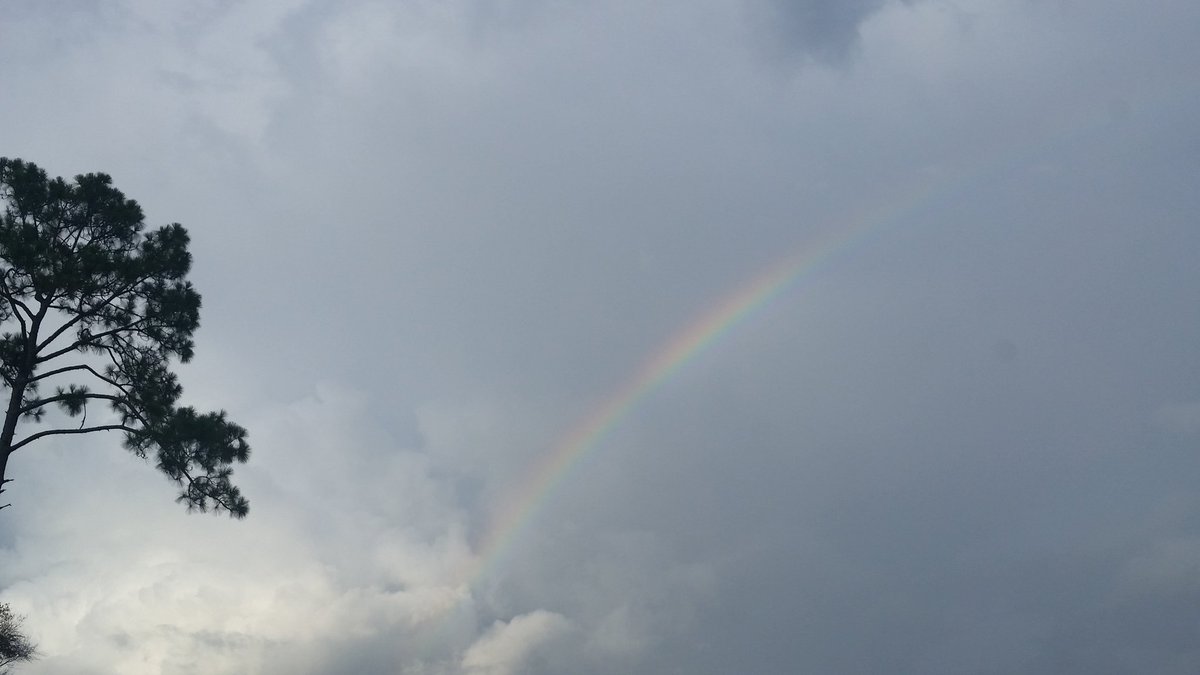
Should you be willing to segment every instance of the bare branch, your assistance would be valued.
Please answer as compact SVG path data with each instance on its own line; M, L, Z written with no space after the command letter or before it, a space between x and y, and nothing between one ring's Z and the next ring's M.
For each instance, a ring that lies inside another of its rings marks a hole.
M56 435L68 435L90 433L99 431L116 430L120 430L135 434L142 433L143 430L138 429L122 424L111 424L109 425L101 425L77 429L56 429L48 430L36 433L12 445L11 450L13 452L22 447L34 441L47 436Z

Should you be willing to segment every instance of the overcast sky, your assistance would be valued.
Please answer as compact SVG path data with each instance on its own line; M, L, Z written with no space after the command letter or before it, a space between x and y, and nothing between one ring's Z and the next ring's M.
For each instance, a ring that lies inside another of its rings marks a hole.
M144 207L151 226L178 221L192 232L193 280L205 299L194 362L179 368L188 404L223 410L250 431L252 460L234 474L252 503L246 521L184 513L171 484L109 436L53 437L13 455L0 523L0 600L24 615L43 656L20 672L62 675L192 673L475 675L661 673L1195 674L1200 655L1200 3L1184 0L705 0L123 1L17 0L0 17L0 154L34 161L56 176L101 171ZM565 471L537 479L539 467L707 315L791 259L795 275L635 400ZM512 529L502 516L513 503L528 511Z

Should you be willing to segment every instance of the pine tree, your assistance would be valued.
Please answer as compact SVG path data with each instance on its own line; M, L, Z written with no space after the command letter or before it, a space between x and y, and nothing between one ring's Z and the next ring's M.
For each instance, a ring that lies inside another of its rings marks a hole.
M199 323L200 297L186 277L191 264L188 232L177 223L146 231L141 207L112 186L110 176L100 173L78 175L71 183L59 178L49 179L41 168L19 159L0 158L0 355L0 378L9 395L0 434L0 493L7 482L5 470L11 454L49 436L114 431L124 434L124 445L141 459L153 459L158 469L181 488L178 500L191 509L224 511L237 518L245 517L249 504L231 480L233 462L246 462L249 451L245 429L227 420L224 411L203 413L177 403L183 390L168 368L173 358L185 363L193 356L193 334ZM55 407L81 423L51 424L47 412ZM108 407L99 421L88 422L89 404Z

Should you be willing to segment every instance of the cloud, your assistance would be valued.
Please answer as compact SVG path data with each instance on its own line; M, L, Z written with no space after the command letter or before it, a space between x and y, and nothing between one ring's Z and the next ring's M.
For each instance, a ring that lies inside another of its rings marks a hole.
M858 46L860 25L892 0L749 0L750 14L761 35L781 53L810 59L830 65L842 65Z
M563 634L569 628L569 622L561 615L543 610L517 616L507 622L498 621L464 652L461 663L464 675L512 675L523 672L528 661L535 652Z
M253 504L246 522L187 517L172 504L172 486L109 439L65 440L14 457L0 525L0 597L25 615L46 656L28 672L397 673L757 673L905 671L927 673L1192 672L1198 550L1195 349L1199 341L1196 199L1196 4L990 2L682 0L654 3L437 2L209 3L182 9L145 0L102 11L85 3L33 3L0 29L0 85L16 104L0 110L10 149L59 173L103 169L159 223L179 219L193 234L196 282L206 301L196 360L180 371L189 402L228 411L251 431L252 460L236 474ZM542 461L696 320L791 255L820 260L638 400L570 470L541 485L529 482ZM479 559L501 503L533 504L502 557Z
M336 662L343 651L416 646L428 632L455 646L457 627L440 628L465 599L460 582L451 576L470 556L455 509L428 474L426 463L365 424L364 397L348 389L326 386L313 395L281 406L268 406L245 422L255 429L255 462L240 469L236 477L252 500L253 518L238 522L188 515L170 502L170 488L154 470L100 439L43 447L35 460L9 463L22 484L19 521L7 521L12 544L3 550L5 598L16 610L39 617L32 625L45 655L29 672L91 673L98 663L125 673L314 672L312 663ZM63 556L62 542L95 555ZM291 466L321 466L318 472L298 472ZM121 499L95 485L118 486ZM385 650L384 657L394 665L399 656Z

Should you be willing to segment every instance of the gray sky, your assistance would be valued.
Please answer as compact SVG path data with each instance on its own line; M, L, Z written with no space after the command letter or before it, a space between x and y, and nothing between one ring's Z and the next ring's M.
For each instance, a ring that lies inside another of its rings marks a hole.
M410 675L831 673L1036 674L1194 673L1200 660L1200 197L1200 3L986 0L440 1L72 2L11 3L0 23L0 154L35 161L56 176L100 170L145 207L150 225L181 221L193 235L194 281L205 299L195 361L179 369L189 404L226 410L250 431L253 456L235 475L252 502L245 522L182 513L170 484L108 437L53 439L15 454L0 524L0 599L25 615L43 654L25 673L399 673ZM675 339L766 271L810 250L825 251L815 264L648 393L553 485L531 480L539 465ZM534 505L500 556L485 548L500 513L511 503Z

